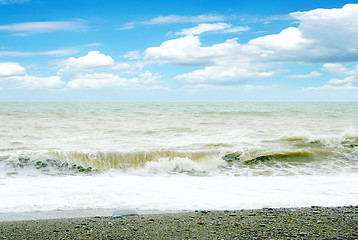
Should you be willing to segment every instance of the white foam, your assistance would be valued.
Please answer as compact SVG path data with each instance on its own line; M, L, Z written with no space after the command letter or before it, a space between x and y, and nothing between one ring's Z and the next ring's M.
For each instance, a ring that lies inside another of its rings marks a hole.
M255 177L199 177L177 176L156 176L152 177L136 176L115 176L93 176L89 177L81 176L11 179L0 179L0 191L2 195L0 199L0 212L18 212L64 210L106 208L135 208L141 210L185 210L208 209L247 209L267 207L299 207L315 205L327 206L350 205L358 204L357 196L358 192L356 187L358 183L357 175L275 177L271 176Z

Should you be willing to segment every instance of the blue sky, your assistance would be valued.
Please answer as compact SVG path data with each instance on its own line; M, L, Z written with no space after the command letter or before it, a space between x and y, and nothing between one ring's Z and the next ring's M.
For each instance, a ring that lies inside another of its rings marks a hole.
M358 101L358 1L304 1L225 0L217 1L210 0L202 1L191 0L173 1L60 0L0 0L0 101L165 101L193 102L202 101L250 101Z

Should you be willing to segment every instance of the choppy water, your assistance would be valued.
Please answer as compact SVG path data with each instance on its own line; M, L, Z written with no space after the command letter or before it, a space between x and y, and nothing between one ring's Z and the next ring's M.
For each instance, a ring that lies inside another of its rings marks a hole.
M235 209L269 207L292 207L316 205L334 206L339 205L358 204L358 118L358 103L116 103L0 103L0 212L15 212L103 208L135 208L145 210Z

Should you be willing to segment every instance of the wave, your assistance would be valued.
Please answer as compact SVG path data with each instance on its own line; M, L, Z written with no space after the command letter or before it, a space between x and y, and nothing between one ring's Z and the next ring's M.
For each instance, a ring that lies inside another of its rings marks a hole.
M231 162L238 161L247 164L254 164L271 161L292 162L311 162L317 159L322 159L318 154L310 151L281 151L273 152L257 151L253 151L255 152L241 153L237 152L228 154L222 158L227 162Z
M123 152L111 151L94 151L90 152L74 151L41 151L12 150L0 151L0 176L27 175L31 176L40 174L51 175L63 175L94 174L110 172L117 172L129 174L185 174L199 176L215 174L226 175L243 175L247 174L256 175L265 172L272 175L285 173L295 174L295 172L306 173L312 173L323 170L328 172L345 170L357 171L358 161L358 137L353 134L334 138L318 136L314 137L306 135L285 137L264 142L260 145L248 145L241 147L224 143L219 143L191 145L189 149L202 149L197 151L182 151L168 150Z
M310 162L314 161L314 154L308 151L304 151L300 152L285 152L273 153L266 155L260 156L250 160L245 161L246 164L255 164L260 162L275 161L281 161L294 163L295 162Z
M52 152L51 154L61 161L73 161L80 164L84 166L91 166L99 170L105 171L111 169L120 169L137 168L145 165L146 163L163 159L172 160L176 158L187 158L193 160L191 161L199 162L213 156L217 156L220 152L184 152L168 151L164 150L162 151L144 151L124 153L122 152L94 152L90 153L76 152Z
M164 151L146 151L123 153L125 152L87 152L65 151L41 152L29 152L18 154L0 156L0 166L7 175L15 175L22 174L33 175L37 174L54 175L64 175L87 174L101 173L113 170L122 171L136 171L140 172L144 169L153 173L164 172L204 172L210 168L217 168L221 162L220 153L215 151L191 152Z
M340 135L330 136L332 135L316 135L307 133L303 134L294 134L283 136L275 141L278 142L287 142L296 146L300 146L301 145L305 146L314 145L331 146L338 147L336 146L353 147L357 147L358 145L358 135L355 131L351 132L347 131Z
M28 157L30 156L21 156L16 159L6 160L2 160L0 163L1 168L1 172L7 176L26 175L33 176L37 176L38 174L51 175L68 175L87 174L92 173L98 171L90 166L83 166L79 164L72 162L62 162L58 160L54 159L50 159L42 158L43 159Z

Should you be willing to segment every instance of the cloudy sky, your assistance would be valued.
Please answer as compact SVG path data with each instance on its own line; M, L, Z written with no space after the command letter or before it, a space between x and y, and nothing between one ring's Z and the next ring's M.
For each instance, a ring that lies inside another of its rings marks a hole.
M126 1L108 0L0 0L0 101L177 101L181 102L214 101L358 101L358 1L308 0L297 1L277 0L222 0L218 1L210 0L153 1L139 0Z

